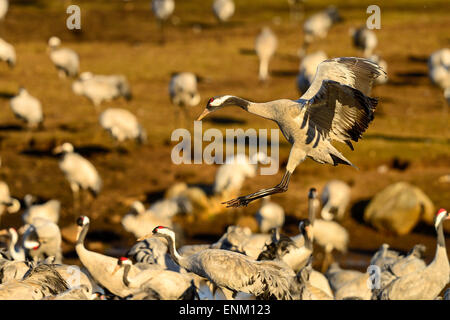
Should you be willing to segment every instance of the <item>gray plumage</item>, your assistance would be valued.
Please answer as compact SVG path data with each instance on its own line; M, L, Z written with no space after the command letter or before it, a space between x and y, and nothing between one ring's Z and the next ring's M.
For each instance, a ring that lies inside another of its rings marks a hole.
M133 260L138 263L144 263L154 265L159 265L163 269L180 272L180 268L172 259L168 251L167 242L163 240L156 238L150 238L144 240L137 243L127 252L127 256Z
M259 79L263 81L267 79L269 67L269 63L277 48L277 38L276 36L269 27L264 27L261 32L256 38L255 43L255 50L257 55L259 59Z
M21 206L20 207L20 202L16 199L11 197L10 191L8 186L5 181L0 181L0 219L1 217L5 211L8 213L15 213L19 211Z
M7 14L9 5L8 4L8 0L0 0L0 20L3 20Z
M41 261L51 256L55 257L55 263L62 263L62 257L61 244L62 240L61 233L58 226L54 223L44 218L37 217L32 220L32 224L27 229L24 234L24 246L28 255L35 261Z
M22 120L27 123L28 127L35 128L39 125L44 121L44 117L41 104L39 100L28 93L28 91L24 88L20 88L18 94L10 100L10 105L11 109L16 117Z
M11 260L20 261L24 261L26 260L26 256L24 247L22 242L19 243L19 237L17 231L13 228L7 228L9 229L2 230L1 229L0 234L3 235L9 236L10 240L9 239L8 250L8 254Z
M15 66L16 62L16 53L14 48L11 44L0 38L0 61L3 61L7 63L11 68ZM1 10L1 3L0 5L0 12ZM0 14L1 16L1 11Z
M444 90L444 96L448 104L450 105L450 48L443 48L432 53L428 59L428 63L429 77L432 83L437 86Z
M299 73L297 77L297 86L300 93L305 93L310 86L313 80L317 70L319 64L327 59L327 54L323 51L315 51L317 52L310 53L304 56L301 61L299 69Z
M92 294L91 294L88 287L84 285L80 285L79 287L71 288L64 292L54 296L46 298L45 300L92 300L97 296Z
M50 53L50 58L55 66L59 71L59 75L61 78L66 77L76 77L79 72L79 57L77 53L73 50L68 48L60 48L61 40L57 37L51 37L48 42Z
M340 300L352 298L356 298L364 300L370 300L372 295L371 289L368 284L368 281L370 277L369 273L365 273L353 270L347 270L341 269L337 263L333 263L326 273L326 277L328 278L330 285L334 293L336 299Z
M117 264L118 259L111 257L92 251L85 249L84 242L89 229L90 220L85 216L80 216L77 221L78 226L77 239L75 249L80 261L94 279L95 281L115 295L123 298L133 293L133 291L124 284L122 280L123 276L123 270L119 270L116 274L112 274Z
M100 124L104 129L108 131L113 138L120 142L130 139L134 139L141 143L146 143L147 135L145 130L139 123L135 115L129 111L125 109L119 108L108 108L100 114L99 120Z
M0 286L0 300L39 300L51 296L58 295L70 289L67 283L55 269L51 265L45 264L40 264L28 271L22 280L14 280Z
M214 0L212 9L215 16L220 22L225 22L229 20L233 15L235 11L235 5L233 0Z
M364 26L355 29L354 28L350 29L350 34L352 38L354 46L359 49L364 51L363 52L364 57L369 58L372 54L378 43L376 35L374 31L368 29Z
M382 58L379 55L373 54L369 56L368 59L377 64L383 69L386 74L387 74L388 70L388 66L387 61ZM383 76L381 76L375 79L375 84L378 85L386 84L389 78L385 75Z
M336 7L330 5L328 8L320 12L316 13L312 15L306 19L303 25L304 38L303 43L303 54L305 54L306 50L310 43L317 39L324 39L327 35L330 28L333 24L341 20L339 13Z
M266 234L253 234L249 228L245 228L237 226L229 226L226 231L219 240L210 246L211 249L221 249L228 250L244 254L254 259L256 259L259 255L264 249L265 245L270 241L272 235Z
M445 242L443 227L443 222L449 219L449 213L442 208L436 217L435 226L437 234L437 243L435 256L432 262L427 266L414 272L408 273L390 282L388 286L379 290L376 294L376 298L384 300L434 300L450 281L450 269Z
M151 4L151 8L156 18L161 21L167 20L171 15L173 12L175 8L175 1L173 0L152 0Z
M10 259L2 258L0 264L0 283L5 284L11 281L16 280L22 280L25 275L31 267L29 262L23 261L19 261Z
M22 219L25 224L29 224L33 223L33 219L38 218L44 218L56 224L58 223L60 212L61 204L59 200L55 200L53 199L41 204L34 204L33 206L32 200L33 196L27 194L24 199L26 204L26 209L22 215Z
M426 249L424 245L418 244L413 247L407 256L400 256L394 260L389 263L385 263L381 266L380 273L380 287L383 288L388 286L391 282L400 277L407 275L407 274L417 272L422 269L426 267L425 261L422 259L424 253Z
M197 76L190 72L182 72L173 74L170 80L169 87L169 95L172 103L178 106L183 108L188 107L193 107L197 105L200 101L200 95L198 91L197 84Z
M160 217L148 208L147 211L141 201L134 201L129 212L122 218L121 223L125 230L134 234L135 237L138 238L150 232L155 227L159 225L166 224L164 225L172 226L171 220L165 217Z
M87 97L92 102L96 108L103 102L112 100L123 96L127 100L131 99L131 93L128 82L124 75L95 75L90 72L83 72L78 79L73 82L72 89L75 94Z
M339 180L330 180L324 187L321 194L321 200L322 206L321 215L322 219L324 219L328 221L333 220L342 220L348 206L350 202L351 196L351 190L349 186L344 182Z
M297 288L296 288L298 299L303 300L334 300L333 294L329 290L329 285L326 291L314 285L312 281L314 271L312 267L312 259L309 259L308 264L299 271L297 275ZM315 274L321 274L316 272Z
M131 260L122 257L118 261L118 267L116 270L123 268L123 282L127 287L136 291L133 295L137 295L142 291L148 291L145 289L149 288L157 293L160 299L165 300L176 300L182 298L184 293L192 286L192 278L188 275L168 270L148 268L146 269L142 269L138 266L132 264Z
M69 183L74 196L77 196L80 189L85 190L89 190L95 197L99 193L102 187L102 181L98 173L93 164L79 154L74 152L74 146L67 142L56 148L53 153L62 154L62 158L59 162L59 166Z
M260 231L263 233L267 233L274 228L279 228L283 226L285 219L285 215L283 207L276 203L271 201L267 197L263 199L261 206L257 212L256 211L255 217L258 223Z
M296 167L308 157L320 163L353 165L331 144L331 140L336 140L351 146L351 140L358 141L373 119L378 100L367 96L371 89L374 79L383 73L382 69L377 65L366 59L350 57L351 58L336 58L322 62L317 69L316 75L311 85L301 98L295 101L287 99L276 100L264 103L254 103L241 98L227 95L210 99L204 113L197 119L200 120L209 113L220 109L225 106L236 105L249 112L276 122L285 137L292 145L286 168L287 170L280 184L272 188L264 190L226 202L227 206L232 207L246 206L249 202L271 194L287 191L290 178Z
M394 263L400 259L401 259L401 255L397 252L389 249L389 245L385 243L383 244L382 244L378 250L373 256L370 261L370 265L375 265L381 267L385 265L389 265Z
M167 239L172 257L179 265L187 270L207 279L219 287L223 287L233 292L240 291L251 294L264 299L292 299L290 291L293 279L295 275L291 270L278 263L269 261L255 261L241 254L230 251L218 249L207 249L187 257L180 256L176 250L175 245L175 235L173 231L167 228L159 227L154 230L153 234L157 236L161 236Z

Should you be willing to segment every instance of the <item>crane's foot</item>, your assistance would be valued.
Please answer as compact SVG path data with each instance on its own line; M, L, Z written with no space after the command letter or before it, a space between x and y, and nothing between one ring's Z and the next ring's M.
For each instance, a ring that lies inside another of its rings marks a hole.
M246 197L247 196L242 196L225 202L222 202L222 204L226 204L226 207L246 207L251 200L247 200Z
M245 207L251 202L258 199L277 193L285 192L287 190L287 186L282 186L278 185L278 186L272 188L260 190L260 191L244 196L239 197L222 203L222 204L226 204L227 208L230 207Z
M257 192L244 196L239 197L222 203L222 204L226 204L226 207L245 207L251 202L260 198L266 197L266 196L287 191L288 189L288 185L290 180L291 172L287 171L286 172L283 177L281 182L277 186L270 188L261 190Z

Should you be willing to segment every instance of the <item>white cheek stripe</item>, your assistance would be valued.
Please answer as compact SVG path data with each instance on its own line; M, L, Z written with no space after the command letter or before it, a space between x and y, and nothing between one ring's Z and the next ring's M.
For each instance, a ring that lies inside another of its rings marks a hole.
M225 101L232 96L228 95L224 95L226 96L223 96L219 98L214 99L213 102L209 105L214 106L219 106Z

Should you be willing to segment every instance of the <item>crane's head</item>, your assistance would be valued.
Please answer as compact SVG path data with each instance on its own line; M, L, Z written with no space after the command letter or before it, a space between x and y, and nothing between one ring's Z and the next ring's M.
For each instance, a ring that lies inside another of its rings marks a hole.
M436 215L435 222L435 228L437 228L444 220L448 220L450 219L450 215L449 214L445 209L441 208L437 213Z
M309 239L313 239L313 232L311 223L309 219L305 219L299 222L299 229L301 233L304 237Z
M317 192L315 188L310 188L308 195L308 198L311 199L315 199L317 196Z
M77 225L80 227L82 227L90 223L90 219L86 216L80 216L77 220Z
M239 106L244 108L244 107L248 106L249 103L245 100L234 96L228 95L224 95L222 96L218 96L210 98L205 109L202 114L198 117L197 121L198 121L202 120L205 116L212 112L216 111L226 106L232 106L230 105Z
M53 154L61 154L74 152L74 148L72 144L67 142L66 142L61 145L53 149Z
M48 46L51 48L55 48L61 45L61 41L58 37L54 36L53 36L49 39L48 44Z
M138 239L138 241L141 241L153 236L160 237L170 238L174 238L175 236L174 232L169 228L167 227L162 226L158 226L154 228L151 234L146 235Z
M120 257L117 262L117 264L115 268L112 273L113 276L122 266L129 265L131 266L132 265L132 261L129 258L125 257Z
M174 233L173 232L170 228L162 226L158 226L153 229L152 233L154 236L169 237L173 236Z
M23 243L23 247L29 250L38 250L40 248L41 244L40 242L36 240L32 240L26 239Z

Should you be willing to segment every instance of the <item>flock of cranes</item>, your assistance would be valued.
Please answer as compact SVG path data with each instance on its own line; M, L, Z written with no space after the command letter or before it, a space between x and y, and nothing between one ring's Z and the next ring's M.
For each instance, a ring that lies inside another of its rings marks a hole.
M59 226L61 204L56 198L37 205L31 194L24 197L23 227L18 230L8 228L0 231L0 236L8 238L8 246L0 250L0 299L121 299L150 300L243 299L323 300L340 299L437 299L450 280L450 269L442 225L450 216L444 208L438 211L435 220L437 239L435 258L427 265L423 259L424 245L417 245L405 256L383 244L372 258L370 265L380 268L379 285L369 287L370 273L343 269L333 261L333 251L348 252L350 233L338 222L343 220L351 198L351 188L344 181L334 180L325 185L319 199L314 187L308 192L308 218L299 222L297 236L289 237L280 232L286 220L283 207L271 200L270 195L287 191L293 171L308 157L322 164L355 166L330 143L334 140L343 143L353 150L352 141L357 143L374 118L378 100L370 96L373 84L385 83L387 67L374 52L378 41L373 31L362 28L351 31L354 45L363 51L364 58L344 57L328 59L324 51L307 53L312 42L326 37L331 26L341 20L336 7L330 7L309 17L303 25L304 41L300 54L302 60L297 80L299 89L304 94L297 100L281 99L259 104L230 94L212 97L198 120L225 107L236 106L250 113L274 121L292 146L283 178L278 185L224 202L227 207L240 207L262 198L261 205L255 215L260 233L252 233L250 229L231 225L217 242L177 247L177 230L171 218L182 213L192 213L196 204L194 200L206 196L184 185L175 187L169 196L146 209L142 201L133 202L129 212L120 220L124 229L134 234L138 242L122 257L113 257L88 249L86 243L91 219L86 216L78 216L75 250L82 267L64 264L61 246L62 238ZM72 91L89 99L97 109L104 102L119 98L132 99L130 86L125 75L98 75L91 72L80 72L80 58L74 50L62 47L60 38L51 37L48 42L48 53L61 78L72 78ZM72 143L66 142L53 149L54 154L60 156L59 167L72 190L75 213L80 207L80 192L88 191L95 197L102 191L103 181L93 164L77 152ZM247 178L255 177L259 162L264 163L269 156L259 153L248 159L244 154L229 158L217 171L212 192L224 199L233 196L240 190ZM146 131L134 114L125 109L108 108L99 114L99 123L118 144L131 139L145 144L147 138ZM182 109L187 119L187 108L198 105L201 100L197 85L201 79L191 71L172 74L168 89L171 102ZM10 106L15 116L25 121L30 130L43 125L44 117L41 103L24 88L20 88L18 95L11 99ZM258 75L261 81L267 81L269 74L269 64L277 49L278 41L273 31L266 26L256 38L255 50L260 60ZM450 89L449 78L450 54L447 48L433 54L429 59L430 79L443 89L448 101ZM175 0L153 0L150 6L162 29L175 9ZM20 210L20 202L11 196L7 185L0 181L0 216L5 212L12 215ZM233 0L214 0L212 9L217 19L224 24L236 12ZM0 59L13 68L16 63L15 51L11 45L0 39ZM313 269L314 245L322 248L325 254L321 272ZM8 2L4 0L0 2L0 21L7 12ZM442 297L448 299L450 295L448 291ZM293 6L299 1L290 1Z

